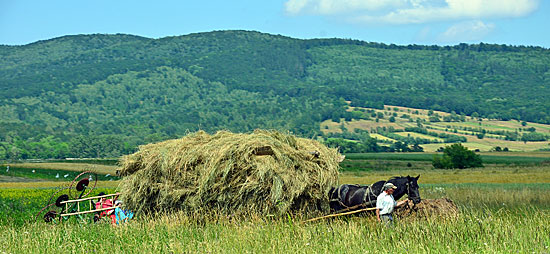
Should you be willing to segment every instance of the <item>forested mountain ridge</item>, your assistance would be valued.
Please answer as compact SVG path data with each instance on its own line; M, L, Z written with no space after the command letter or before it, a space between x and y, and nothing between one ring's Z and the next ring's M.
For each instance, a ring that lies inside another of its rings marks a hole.
M301 135L311 137L319 134L319 122L346 117L346 101L351 101L352 106L381 108L385 104L422 108L502 119L516 119L550 124L550 65L550 50L543 48L482 44L447 47L411 45L400 46L341 39L324 39L304 40L250 31L218 31L155 39L126 35L80 35L66 36L21 46L0 46L0 158L87 156L114 156L131 151L139 144L183 135L186 131L226 129L239 132L262 128L289 130ZM39 155L39 150L59 150L55 155Z

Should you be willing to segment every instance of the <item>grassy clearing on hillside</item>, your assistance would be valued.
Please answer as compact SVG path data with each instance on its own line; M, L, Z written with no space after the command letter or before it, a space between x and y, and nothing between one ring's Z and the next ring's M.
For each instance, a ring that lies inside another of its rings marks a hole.
M478 149L481 151L487 151L491 150L494 146L482 144L478 143L466 142L465 143L461 143L462 145L470 150L476 151L474 150ZM436 152L439 148L452 145L454 143L436 143L432 144L422 144L421 147L423 147L425 152L430 153Z
M550 133L550 125L541 124L537 123L529 123L527 127L534 127L536 128L538 132L543 132Z
M398 141L384 136L380 134L374 133L373 133L369 135L372 136L370 137L383 141L397 142L395 141Z
M535 128L537 132L548 133L550 132L550 125L542 124L538 123L528 122L526 126L523 126L520 121L502 121L492 120L494 121L490 121L490 123L500 126L502 126L511 128L515 128L519 129L519 128L523 129L533 127Z
M444 128L448 128L449 126L452 128L462 127L471 128L481 128L492 131L503 131L501 130L510 131L515 131L519 128L522 128L520 124L517 128L515 124L510 124L506 125L498 124L494 122L490 121L485 121L487 122L482 121L481 124L477 121L468 121L464 122L443 122L431 123L431 125L440 127Z
M428 135L412 132L396 132L395 134L400 136L407 137L420 138L425 139L434 140L438 142L444 142L444 139Z
M444 116L451 116L451 114L434 110L432 116L428 115L430 111L426 110L402 107L398 107L386 105L383 110L378 109L351 107L347 111L359 111L381 113L384 117L378 120L374 117L369 120L361 119L353 119L349 121L342 119L337 123L327 120L321 123L320 129L324 134L335 133L342 133L342 125L348 131L353 133L356 129L369 131L371 136L383 140L387 140L377 128L388 130L392 128L396 130L403 130L407 127L417 127L417 121L420 120L423 126L430 131L467 137L466 146L472 149L479 149L482 151L490 151L499 145L502 148L506 147L512 151L534 151L544 149L550 149L550 141L527 142L506 140L504 135L499 134L487 133L493 131L498 131L517 132L521 135L529 132L527 128L535 128L537 133L542 133L548 135L550 132L550 125L526 122L524 127L521 121L514 120L506 121L483 119L480 121L471 117L463 116L464 122L445 122ZM426 152L433 152L446 144L427 144L422 146ZM467 129L472 129L476 130L481 128L486 131L484 138L480 139L475 135L480 133ZM429 119L437 114L440 118L440 121L432 122ZM390 116L394 116L395 119L394 123L389 121ZM431 139L435 139L435 137L412 136ZM398 135L404 135L404 132L394 132ZM413 119L412 123L409 119Z
M416 126L416 123L402 122L398 122L392 123L391 121L390 123L388 119L380 119L378 123L372 120L353 120L350 122L345 122L345 126L349 132L352 132L356 130L354 129L367 130L375 129L378 127L382 128L383 127L389 128L392 127L396 129L402 129L405 127L412 127Z

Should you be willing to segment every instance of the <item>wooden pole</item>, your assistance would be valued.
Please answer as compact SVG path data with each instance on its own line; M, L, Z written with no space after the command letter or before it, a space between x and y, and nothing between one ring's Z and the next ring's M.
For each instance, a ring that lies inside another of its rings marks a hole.
M364 206L364 204L358 204L360 205L351 206L353 207L348 207L344 209L342 209L336 212L336 214L342 213L348 211Z
M306 223L316 221L322 219L347 215L353 214L357 213L376 209L376 207L372 207L374 208L366 208L353 211L343 213L333 214L328 215L320 217L313 218L305 221L302 223Z
M78 212L63 214L59 215L62 216L69 216L82 214L86 214L91 213L104 211L109 210L113 210L116 208L114 207L109 207L105 208L102 208L94 210Z
M73 200L69 200L60 202L61 204L70 203L78 202L83 201L90 200L94 199L103 198L114 196L118 196L121 194L119 193L114 193L116 194L111 194L100 196L91 197L79 199Z

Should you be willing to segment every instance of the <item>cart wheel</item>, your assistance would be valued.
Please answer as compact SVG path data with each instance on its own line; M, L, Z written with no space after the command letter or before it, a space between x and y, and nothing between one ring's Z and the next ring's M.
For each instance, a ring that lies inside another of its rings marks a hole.
M46 207L50 205L58 196L59 198L59 194L62 194L63 192L68 193L68 187L62 187L60 188L52 194L47 202L44 206Z
M51 203L53 204L49 204L44 207L36 214L34 218L35 222L37 222L41 216L44 211L55 208L55 203Z
M79 198L83 198L90 194L95 187L97 183L97 178L98 180L97 174L91 171L85 171L76 176L69 186L69 193L70 197L74 199ZM87 179L87 182L83 181Z
M87 187L89 183L89 179L87 178L81 180L77 183L76 188L77 191L82 191Z
M63 207L63 204L60 202L67 201L69 200L69 196L66 194L63 195L59 196L56 201L55 204L58 207Z
M44 221L49 223L50 222L51 222L56 218L57 214L57 212L52 210L50 211L48 211L43 217Z

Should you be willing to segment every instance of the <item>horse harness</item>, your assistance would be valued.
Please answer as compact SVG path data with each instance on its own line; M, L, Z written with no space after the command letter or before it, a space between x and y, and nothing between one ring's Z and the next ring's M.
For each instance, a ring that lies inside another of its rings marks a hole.
M341 206L345 208L337 212L357 208L364 206L365 208L366 206L371 204L377 200L372 201L371 198L371 194L375 195L374 194L372 190L372 185L368 185L366 190L363 195L363 201L360 205L352 206L348 206L342 202L347 194L349 190L349 185L340 185L336 190L338 193L338 197L334 199L331 199L330 202L334 202L334 201L338 202ZM366 186L355 185L351 185L354 186L360 187L364 187ZM343 190L343 188L346 188L343 193L342 188ZM367 204L367 198L369 202Z

